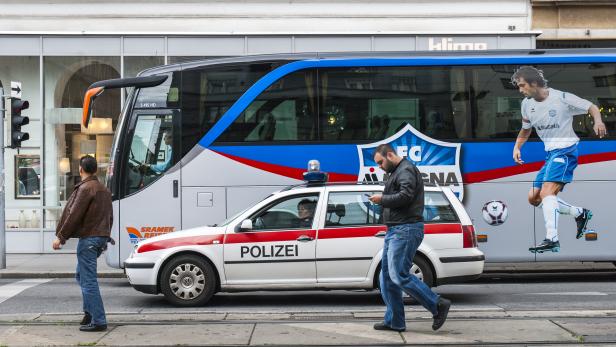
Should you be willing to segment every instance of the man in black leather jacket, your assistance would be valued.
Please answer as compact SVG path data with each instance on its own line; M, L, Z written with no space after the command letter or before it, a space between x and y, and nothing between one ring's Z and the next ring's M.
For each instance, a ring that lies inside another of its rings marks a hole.
M383 194L376 194L370 197L370 201L383 206L384 220L388 228L384 243L381 267L380 288L383 299L387 307L383 322L374 325L375 330L406 331L405 323L404 306L402 298L402 291L415 299L433 314L433 330L438 330L445 322L451 302L435 293L426 284L410 273L414 256L424 237L423 213L424 205L424 188L422 176L418 169L412 163L396 154L391 146L387 144L381 144L375 150L374 159L381 169L389 174Z

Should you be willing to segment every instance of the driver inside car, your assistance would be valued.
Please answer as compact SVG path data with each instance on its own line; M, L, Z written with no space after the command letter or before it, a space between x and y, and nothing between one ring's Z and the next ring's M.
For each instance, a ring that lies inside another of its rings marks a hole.
M167 147L165 151L165 159L163 163L153 165L149 164L142 164L141 168L144 172L151 171L157 174L161 174L168 170L171 166L172 162L172 142L173 138L171 130L165 130L163 135L163 139L164 143Z
M308 199L304 199L299 202L297 207L298 211L298 227L305 228L309 228L312 226L312 222L314 214L316 207L316 201Z

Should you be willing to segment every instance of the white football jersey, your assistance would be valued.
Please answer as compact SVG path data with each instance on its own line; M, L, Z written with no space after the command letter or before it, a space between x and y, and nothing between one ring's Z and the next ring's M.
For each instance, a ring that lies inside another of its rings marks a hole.
M549 96L544 100L540 102L532 98L526 98L522 101L521 108L521 112L523 120L522 124L522 128L527 129L534 127L538 135L544 143L546 151L565 148L576 144L580 141L573 129L572 124L573 116L587 113L592 103L573 94L549 88Z

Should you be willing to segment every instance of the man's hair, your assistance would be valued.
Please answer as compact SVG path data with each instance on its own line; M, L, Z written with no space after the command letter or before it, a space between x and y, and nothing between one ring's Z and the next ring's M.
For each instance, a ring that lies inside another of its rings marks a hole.
M304 205L313 212L316 208L316 201L311 200L307 198L306 199L302 199L297 205L299 209L299 206Z
M386 157L389 152L396 154L396 153L390 144L381 144L376 147L374 154L379 153L381 156Z
M89 174L95 174L97 171L97 163L95 158L89 155L86 155L80 158L80 166L83 170L85 172Z
M518 80L522 78L530 85L534 83L539 87L547 87L547 81L544 76L543 71L536 68L532 66L520 66L514 73L511 77L511 83L515 86L517 86Z

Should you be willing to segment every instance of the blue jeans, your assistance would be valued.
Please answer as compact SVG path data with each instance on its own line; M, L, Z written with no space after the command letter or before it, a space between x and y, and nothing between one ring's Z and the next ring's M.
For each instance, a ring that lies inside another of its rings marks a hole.
M386 310L384 318L384 324L395 329L405 329L405 318L403 298L403 292L412 297L433 314L437 315L437 303L440 296L432 291L426 284L410 273L414 256L424 237L424 223L403 224L388 227L387 233L384 242L381 270L380 285L382 297L386 305Z
M83 311L89 313L92 317L91 325L106 325L106 317L97 279L97 259L103 252L109 239L108 237L86 237L80 238L77 247L77 268L75 277L81 288L83 301Z

